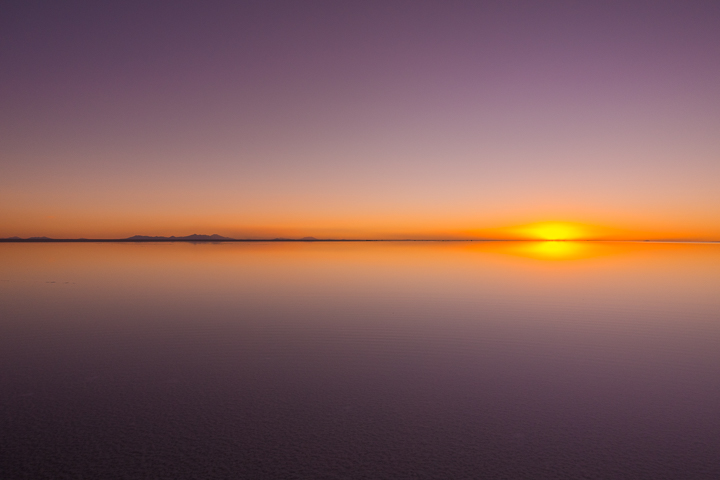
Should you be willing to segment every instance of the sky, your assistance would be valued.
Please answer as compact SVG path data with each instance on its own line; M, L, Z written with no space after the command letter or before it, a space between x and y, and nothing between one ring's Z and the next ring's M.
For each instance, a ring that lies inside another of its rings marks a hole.
M239 238L295 237L342 238L505 238L526 235L539 222L571 222L592 238L720 239L720 1L346 1L26 1L4 3L0 30L0 237L22 236L117 238L135 235L219 234Z

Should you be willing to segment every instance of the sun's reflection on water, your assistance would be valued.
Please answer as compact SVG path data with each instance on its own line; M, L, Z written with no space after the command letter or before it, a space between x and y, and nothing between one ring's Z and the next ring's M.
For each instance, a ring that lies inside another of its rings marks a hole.
M570 260L600 255L596 246L584 242L568 241L541 241L539 242L522 242L516 250L522 255L533 258L547 260Z
M499 252L510 255L548 261L563 261L584 259L609 255L623 250L622 248L618 249L616 245L611 246L600 242L568 241L558 240L551 240L547 241L528 241L504 242L500 245Z

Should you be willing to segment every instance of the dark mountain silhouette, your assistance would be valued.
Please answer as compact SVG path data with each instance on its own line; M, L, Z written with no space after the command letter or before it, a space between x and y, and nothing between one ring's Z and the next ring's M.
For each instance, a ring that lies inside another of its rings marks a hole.
M0 238L0 241L5 242L54 242L58 240L51 238L45 236L39 237L22 238L17 236L12 236L14 237Z
M187 236L182 237L172 236L168 237L162 236L148 236L136 235L128 238L125 240L139 240L137 241L149 240L162 241L160 240L179 241L212 241L235 240L228 237L224 237L217 234L209 235L192 234Z

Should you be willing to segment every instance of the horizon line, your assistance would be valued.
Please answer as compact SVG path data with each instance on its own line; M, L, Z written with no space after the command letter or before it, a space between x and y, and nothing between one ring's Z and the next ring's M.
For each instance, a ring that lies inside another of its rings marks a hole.
M213 238L209 235L192 235L184 237L175 236L165 237L136 236L124 238L60 238L38 237L21 238L17 237L0 238L0 242L5 243L152 243L166 242L207 243L258 242L303 242L307 243L318 242L610 242L645 243L720 243L720 240L674 239L607 239L597 238L575 239L527 239L509 238L505 239L487 238L472 239L462 238L453 239L443 238L427 238L423 239L403 238L399 239L379 238L352 239L342 238L317 238L313 237L293 238L241 238L219 237Z

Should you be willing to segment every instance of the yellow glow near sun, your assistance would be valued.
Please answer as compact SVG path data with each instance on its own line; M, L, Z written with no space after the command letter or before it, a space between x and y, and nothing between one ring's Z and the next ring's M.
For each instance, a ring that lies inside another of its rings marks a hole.
M531 239L548 240L552 241L563 240L576 240L586 238L590 235L590 228L581 224L566 222L541 222L519 227L514 230L521 236Z

